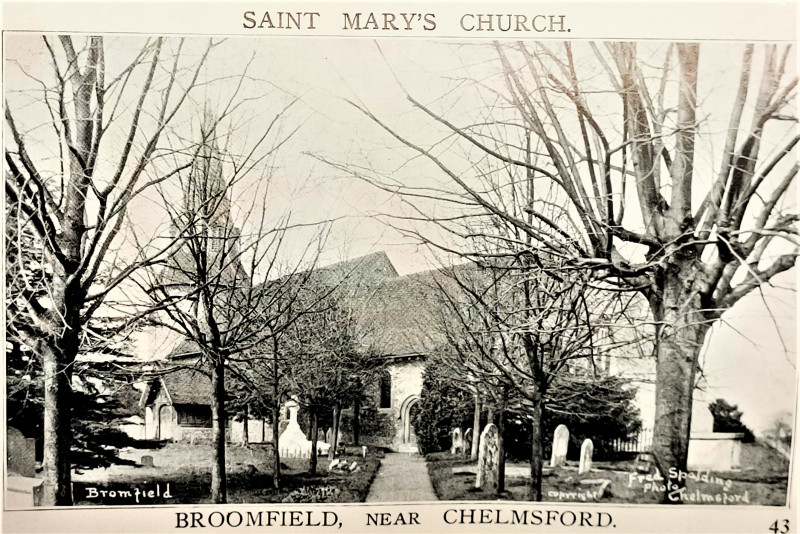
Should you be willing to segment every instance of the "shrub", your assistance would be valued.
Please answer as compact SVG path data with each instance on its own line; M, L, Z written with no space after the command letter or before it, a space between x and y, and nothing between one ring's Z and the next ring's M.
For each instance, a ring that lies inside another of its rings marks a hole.
M417 439L418 448L422 454L426 454L450 449L451 443L450 431L455 427L466 428L472 425L474 403L472 395L465 391L456 387L452 380L434 366L428 366L425 370L423 376L423 386L420 399L416 411L412 411L412 421Z
M360 437L363 439L376 438L385 438L390 440L394 437L396 430L389 413L381 412L376 406L362 406L360 410ZM352 412L343 412L341 420L341 434L349 436L353 436L353 416Z
M713 432L734 433L744 433L743 443L751 443L755 440L753 432L741 421L742 413L738 408L738 405L731 405L725 399L719 398L707 406L713 417Z

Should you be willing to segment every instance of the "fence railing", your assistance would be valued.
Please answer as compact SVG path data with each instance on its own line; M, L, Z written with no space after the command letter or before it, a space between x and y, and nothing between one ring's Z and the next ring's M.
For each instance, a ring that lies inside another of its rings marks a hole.
M646 452L650 451L652 445L653 433L652 429L643 429L636 435L626 440L618 439L613 440L612 445L614 452Z

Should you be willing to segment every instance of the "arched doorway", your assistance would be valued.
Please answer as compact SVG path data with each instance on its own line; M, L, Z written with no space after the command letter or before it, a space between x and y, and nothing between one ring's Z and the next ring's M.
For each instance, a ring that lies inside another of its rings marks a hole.
M416 449L416 437L413 426L412 419L412 415L418 407L418 403L420 399L420 395L411 395L402 402L400 411L401 425L401 447L412 449L410 448Z

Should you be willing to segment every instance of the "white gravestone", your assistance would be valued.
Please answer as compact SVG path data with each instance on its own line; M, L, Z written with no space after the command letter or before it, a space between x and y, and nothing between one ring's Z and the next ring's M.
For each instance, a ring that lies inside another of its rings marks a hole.
M289 412L289 419L286 427L279 437L279 449L281 457L310 457L312 444L306 437L299 424L297 418L299 410L299 404L294 400L290 400L285 405ZM329 447L326 443L317 443L317 450L318 454L326 454Z
M591 439L585 439L581 446L579 467L578 474L590 473L592 467L593 447L593 443Z
M550 465L550 467L556 467L565 465L569 438L569 431L565 425L561 424L555 430L554 435Z
M478 468L475 487L491 491L497 489L498 481L499 447L499 434L496 425L489 423L484 429L480 437Z
M452 455L455 455L463 452L464 446L461 430L460 428L456 428L451 431L451 447L450 451Z

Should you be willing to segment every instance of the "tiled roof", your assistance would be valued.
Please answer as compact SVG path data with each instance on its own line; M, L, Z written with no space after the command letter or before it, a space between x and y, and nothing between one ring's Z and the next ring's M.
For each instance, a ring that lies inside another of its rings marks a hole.
M340 285L344 288L340 293L360 315L359 325L365 349L381 357L402 357L426 354L445 341L438 329L440 308L439 285L447 287L455 282L440 270L433 270L400 277L385 252L383 251L319 268L313 274L313 283ZM196 355L199 349L194 341L186 340L171 351L171 358Z
M196 369L179 369L163 375L159 379L164 386L173 404L200 404L209 405L212 398L211 380L209 376Z
M437 328L439 320L438 313L439 300L435 280L436 272L430 271L389 279L385 279L363 298L362 303L363 309L361 326L364 330L364 342L372 352L380 356L390 357L426 354L444 341Z

